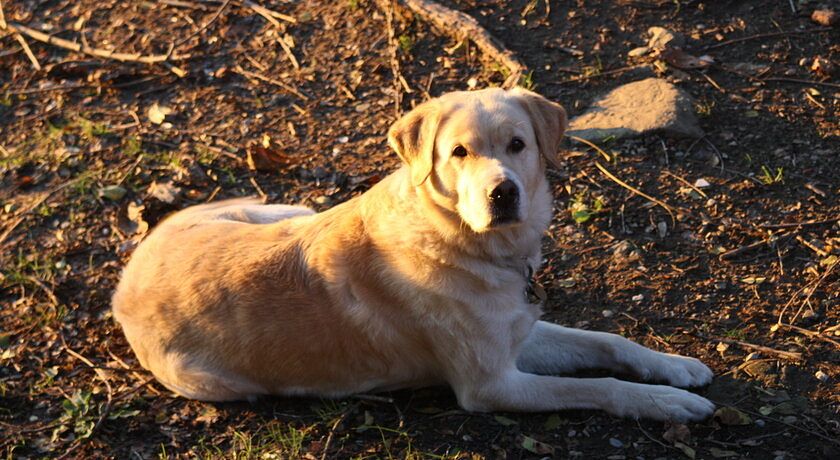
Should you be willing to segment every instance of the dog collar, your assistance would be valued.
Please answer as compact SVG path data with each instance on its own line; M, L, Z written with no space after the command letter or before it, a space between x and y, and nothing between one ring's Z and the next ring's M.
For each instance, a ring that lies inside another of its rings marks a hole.
M547 299L547 295L543 286L534 278L534 269L530 264L526 264L527 273L525 275L526 280L525 299L530 304L543 304Z

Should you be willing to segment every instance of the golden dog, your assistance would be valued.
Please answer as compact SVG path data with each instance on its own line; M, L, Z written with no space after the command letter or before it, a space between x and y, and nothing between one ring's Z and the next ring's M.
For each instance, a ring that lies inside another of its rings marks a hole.
M164 386L185 397L213 401L243 399L262 394L340 396L354 393L447 383L452 387L462 408L473 411L552 411L566 409L603 409L615 415L686 421L711 415L714 405L700 396L669 386L633 383L610 378L574 378L550 376L586 368L615 369L681 387L708 384L713 373L697 359L655 352L616 335L572 329L537 320L541 310L525 296L529 276L540 262L540 245L552 213L552 201L545 173L546 161L554 161L567 122L563 108L525 89L480 91L451 93L421 104L391 126L388 142L406 164L362 195L319 214L300 206L261 205L254 201L236 200L187 208L164 221L136 250L113 297L114 312L139 360Z

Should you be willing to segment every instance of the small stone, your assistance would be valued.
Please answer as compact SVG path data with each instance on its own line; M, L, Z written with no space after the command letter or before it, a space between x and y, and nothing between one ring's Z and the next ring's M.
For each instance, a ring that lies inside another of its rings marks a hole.
M711 184L706 180L702 178L696 180L694 185L698 188L706 188L710 186Z
M820 370L819 370L815 373L815 377L822 382L827 382L829 378L829 375Z
M617 448L621 448L624 446L623 442L615 438L610 438L609 441L609 443L612 447Z
M99 196L107 199L111 201L119 201L126 195L127 191L126 189L120 186L116 185L110 185L103 188L99 190Z
M756 419L755 422L756 426L760 427L758 428L763 428L766 424L766 422L764 420L760 419Z
M636 302L640 302L645 299L643 294L638 294L634 296L633 295L632 300Z
M610 310L604 310L601 312L603 317L608 318L612 317L614 314L614 312Z
M575 437L577 433L576 430L572 429L573 430L569 430L567 434L568 437Z
M663 221L661 221L657 223L657 228L658 234L661 239L663 239L667 236L668 228L667 223Z
M704 134L694 113L694 103L689 95L671 83L661 78L648 78L618 87L595 101L587 111L570 121L570 128L567 134L596 142L611 136L618 139L638 136L653 132L657 132L676 137L702 137Z
M705 204L706 207L711 207L715 205L717 203L716 200L710 198L710 199L707 200Z
M342 136L338 138L337 141L342 144L345 144L349 142L349 137L347 136Z

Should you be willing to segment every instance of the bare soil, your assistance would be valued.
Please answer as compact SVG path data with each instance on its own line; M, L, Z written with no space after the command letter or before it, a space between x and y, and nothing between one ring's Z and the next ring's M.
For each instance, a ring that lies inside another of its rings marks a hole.
M258 195L273 203L302 203L321 210L361 193L399 166L384 137L395 117L425 99L452 90L501 84L506 73L467 44L456 42L400 9L393 19L394 40L389 40L389 22L374 2L364 0L255 2L295 19L270 22L239 1L209 1L22 0L2 2L6 20L99 48L186 57L171 63L188 73L181 78L168 68L92 57L26 39L43 70L36 71L14 35L0 31L0 306L0 443L7 458L52 457L399 458L840 458L840 269L836 269L840 246L840 90L837 75L809 69L817 56L839 67L840 31L820 27L808 19L813 9L833 3L805 1L591 1L549 2L460 0L442 2L473 16L534 71L522 82L579 114L595 96L624 83L656 74L675 82L694 97L706 137L701 140L649 137L600 145L615 158L605 166L624 181L680 210L674 216L607 178L595 166L597 152L569 143L561 169L550 171L557 214L545 240L545 265L537 277L548 290L545 318L567 325L619 333L655 349L695 356L709 364L718 376L711 386L697 391L728 409L714 419L684 427L617 419L598 412L570 411L553 414L471 414L460 411L449 389L435 388L340 400L264 398L252 403L210 404L175 398L141 369L111 316L109 299L123 265L146 228L176 209L211 200ZM687 52L712 55L718 64L702 72L658 65L653 58L628 59L627 51L644 44L649 26L662 26L685 34ZM149 119L154 104L171 110L160 124ZM396 53L403 84L395 77L391 54ZM728 258L720 254L763 241ZM710 184L698 190L691 188L699 178ZM774 328L780 318L795 328ZM295 63L277 40L284 40Z

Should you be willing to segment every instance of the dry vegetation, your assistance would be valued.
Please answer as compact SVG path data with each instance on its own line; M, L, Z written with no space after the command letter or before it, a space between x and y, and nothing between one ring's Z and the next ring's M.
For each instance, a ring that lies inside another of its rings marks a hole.
M0 444L6 457L437 458L556 456L560 458L838 458L840 431L840 223L840 86L835 73L840 52L838 29L813 24L810 13L826 1L446 1L441 3L470 15L529 69L518 80L579 114L596 94L653 74L673 80L694 96L706 137L698 141L649 136L623 142L600 141L609 163L588 146L569 146L562 167L549 173L555 189L556 218L545 241L546 264L538 276L549 294L545 317L568 325L618 332L651 347L700 357L720 376L702 393L724 407L714 420L687 426L618 420L596 412L480 415L461 412L445 387L333 401L268 398L253 403L207 404L173 397L140 368L109 313L109 297L122 266L137 241L167 213L193 204L235 196L261 195L271 202L303 203L321 210L363 192L398 165L383 139L394 116L426 98L451 90L502 84L511 74L470 43L454 39L403 9L367 0L145 0L2 0L0 44ZM687 51L714 56L714 66L683 71L653 57L628 58L627 51L644 44L649 26L663 26L685 34ZM665 210L604 175L603 170L677 211L673 222Z

